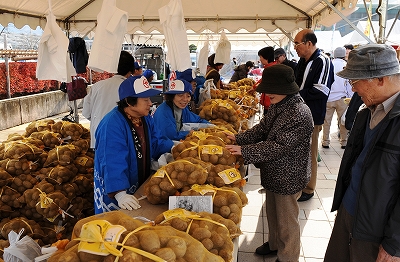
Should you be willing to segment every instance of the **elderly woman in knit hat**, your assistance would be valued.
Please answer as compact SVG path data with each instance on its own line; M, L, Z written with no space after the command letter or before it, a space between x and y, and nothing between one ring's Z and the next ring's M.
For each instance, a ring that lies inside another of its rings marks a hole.
M201 118L197 115L189 110L188 105L191 100L193 92L192 85L187 81L183 79L175 79L170 82L168 89L164 94L165 101L159 106L157 108L153 115L154 120L162 134L170 139L178 141L185 138L191 131L181 131L184 123L201 123L210 124L207 120Z
M151 159L157 159L162 154L170 151L173 145L172 141L162 136L149 113L152 102L149 97L159 94L161 92L152 88L144 76L131 76L121 83L119 89L119 100L116 107L106 114L97 127L95 135L96 139L94 165L94 202L96 214L114 210L123 209L130 210L140 208L139 201L133 195L136 191L146 180L150 175L150 167Z
M246 164L254 163L260 170L261 184L266 190L266 209L269 232L269 240L255 250L257 255L277 255L277 261L298 261L300 253L300 227L298 219L299 211L297 201L310 178L311 170L310 147L310 140L313 129L312 113L299 94L299 88L295 82L294 71L286 65L274 65L264 69L261 82L256 89L257 92L264 93L270 98L271 104L267 112L257 125L246 131L235 135L227 135L231 139L235 140L238 145L227 145L226 148L233 154L242 156Z

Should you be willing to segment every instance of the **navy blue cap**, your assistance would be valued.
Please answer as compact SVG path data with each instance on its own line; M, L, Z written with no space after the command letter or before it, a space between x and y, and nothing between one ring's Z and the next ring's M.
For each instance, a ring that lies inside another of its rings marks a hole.
M144 67L140 66L138 62L134 62L134 69L138 70L139 69Z
M188 82L192 82L194 80L195 76L193 69L189 68L182 72L178 71L176 71L176 78L182 80L182 79L188 81Z
M147 79L148 78L154 75L154 72L150 69L145 70L143 73L143 77L144 75Z

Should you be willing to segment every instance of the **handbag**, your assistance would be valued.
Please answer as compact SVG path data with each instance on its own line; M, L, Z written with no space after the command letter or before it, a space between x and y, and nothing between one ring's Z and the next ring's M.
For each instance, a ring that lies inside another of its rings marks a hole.
M87 93L87 80L81 77L72 77L72 82L68 83L67 84L67 93L69 101L73 101L79 99L81 99L85 97Z

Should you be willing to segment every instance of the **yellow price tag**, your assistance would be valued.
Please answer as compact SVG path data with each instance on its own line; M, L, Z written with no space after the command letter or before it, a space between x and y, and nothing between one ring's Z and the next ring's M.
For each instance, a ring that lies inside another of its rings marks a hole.
M213 193L214 195L215 191L215 190L214 186L210 185L202 185L194 184L196 185L192 185L191 189L201 194L202 195L204 195L208 193Z
M198 138L200 139L198 140L205 140L209 135L202 131L195 131L191 134L194 136Z
M162 169L157 170L155 174L152 176L159 178L164 178L164 177L166 174L166 172L164 168L160 168Z
M171 218L178 217L185 217L190 216L196 214L194 213L181 208L177 208L175 209L170 210L163 212L164 219L165 218L167 220Z
M116 243L119 239L122 234L127 229L120 225L113 225L105 220L95 220L87 223L83 225L79 239L81 240L78 247L78 251L81 251L93 254L104 256L111 254L118 255L116 254L120 251L116 250L117 245L108 243L106 242L112 242Z
M218 174L223 180L225 183L226 184L230 184L240 179L241 179L241 175L239 171L235 168L229 168L231 169L227 169L220 172Z
M230 91L229 94L229 98L235 98L241 94L241 91Z
M228 109L232 109L232 107L229 103L223 102L225 103L219 103L219 106L224 107Z
M221 146L211 145L205 145L203 146L202 147L202 151L200 151L204 154L223 154L223 148Z

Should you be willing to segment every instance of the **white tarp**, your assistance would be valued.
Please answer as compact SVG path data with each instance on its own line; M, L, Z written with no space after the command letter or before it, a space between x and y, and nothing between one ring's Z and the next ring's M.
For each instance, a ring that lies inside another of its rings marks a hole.
M235 33L243 29L249 32L256 32L260 30L268 33L263 35L264 45L282 45L287 39L286 33L295 34L299 28L306 28L313 25L315 16L322 20L330 16L331 12L323 1L307 0L249 0L245 1L219 0L203 0L199 1L189 0L182 0L182 6L184 14L186 28L193 31L198 35L205 32L220 33L222 29L226 32ZM82 36L96 30L96 18L102 6L102 0L52 0L53 12L57 18L61 27L77 34L73 36ZM168 4L169 0L148 0L144 1L126 0L117 0L117 7L128 12L129 18L127 33L135 35L140 33L149 34L155 32L159 34L164 32L159 20L158 8ZM47 0L0 0L0 24L5 25L11 22L19 28L27 24L33 29L38 25L44 28L45 22L45 16L48 12L48 5ZM344 0L340 2L345 9L352 0ZM235 45L234 40L228 35L229 40Z
M189 50L187 47L189 46L187 36L184 20L182 7L181 0L171 0L168 4L164 6L159 9L160 23L163 25L163 29L168 48L167 62L170 64L172 70L183 71L191 67L191 62Z

